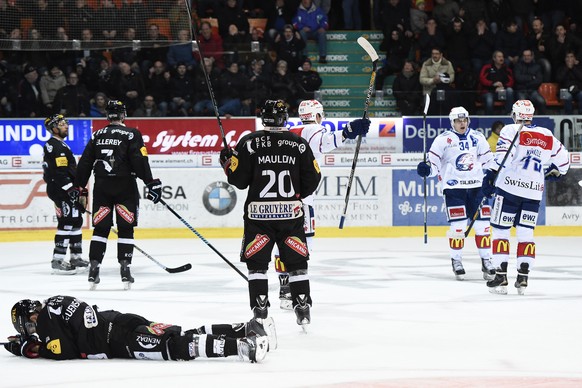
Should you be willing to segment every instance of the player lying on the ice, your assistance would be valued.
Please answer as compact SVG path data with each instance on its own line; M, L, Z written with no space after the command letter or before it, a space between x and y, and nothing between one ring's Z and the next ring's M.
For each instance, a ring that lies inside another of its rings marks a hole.
M119 358L161 360L189 360L197 358L206 358L238 356L243 360L258 362L263 360L269 347L274 350L277 345L275 328L272 318L261 320L252 319L246 323L207 325L185 331L179 326L154 322L136 314L124 313L112 310L98 311L96 307L70 296L53 296L43 302L26 299L17 302L11 310L12 323L19 334L8 337L9 342L4 345L7 350L16 355L31 358L43 358L59 360L72 359L102 359Z

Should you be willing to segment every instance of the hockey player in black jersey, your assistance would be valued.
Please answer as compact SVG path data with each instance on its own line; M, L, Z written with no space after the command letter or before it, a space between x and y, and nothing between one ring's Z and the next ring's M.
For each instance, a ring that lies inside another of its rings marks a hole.
M293 307L296 314L298 324L303 326L310 323L310 309L312 304L308 274L308 262L309 256L303 224L303 208L302 199L313 193L320 182L321 174L319 166L307 141L286 129L288 114L286 104L280 100L267 100L262 111L262 121L265 129L247 135L240 140L234 150L226 148L221 151L220 160L230 183L242 190L248 188L244 214L244 234L240 260L247 264L250 305L255 318L265 319L268 315L268 279L267 272L273 246L277 245L288 273Z
M68 194L68 190L72 189L77 167L76 160L71 150L64 140L68 135L69 123L62 114L55 114L45 119L44 124L51 137L44 146L43 167L44 172L43 178L47 186L46 191L48 196L54 203L57 219L57 231L55 235L53 255L51 265L54 274L75 274L78 269L85 269L90 265L88 261L82 259L82 232L83 216L82 212L71 199ZM87 199L87 190L80 192L79 201L84 209ZM70 262L65 261L68 248L70 251Z
M209 358L233 356L237 355L243 360L258 362L263 360L270 344L273 350L276 346L276 333L272 320L261 323L254 319L246 323L205 325L198 328L185 331L179 326L151 321L139 315L111 310L99 311L97 306L92 306L74 297L58 295L49 298L43 302L27 299L21 300L14 305L11 311L12 323L18 334L8 337L9 342L5 344L5 348L15 355L30 358L42 358L58 360L77 359L109 359L114 358L160 360L191 360L197 358Z
M88 279L93 290L100 281L99 269L106 250L108 236L113 223L113 212L115 212L118 232L117 254L121 276L125 289L129 289L134 280L130 272L134 247L133 242L134 228L138 223L139 196L136 178L140 178L148 188L147 198L155 203L160 200L162 186L160 180L152 177L147 151L141 134L136 128L125 127L126 106L119 100L110 100L107 105L107 119L111 122L107 126L94 132L83 153L79 162L75 184L77 191L70 194L74 197L86 186L92 171L95 177L93 191L92 220L94 229L89 252L90 266Z

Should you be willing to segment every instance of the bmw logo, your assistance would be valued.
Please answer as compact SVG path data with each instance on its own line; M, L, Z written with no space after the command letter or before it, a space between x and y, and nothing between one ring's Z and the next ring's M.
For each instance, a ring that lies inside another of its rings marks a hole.
M203 198L203 203L208 212L215 215L225 215L231 212L235 207L237 200L235 189L225 181L217 181L210 184L204 189Z

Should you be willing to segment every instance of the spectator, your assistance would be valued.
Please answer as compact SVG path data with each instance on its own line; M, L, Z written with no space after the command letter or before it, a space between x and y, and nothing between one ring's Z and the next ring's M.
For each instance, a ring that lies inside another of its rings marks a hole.
M543 96L537 91L543 80L543 76L541 67L535 60L532 50L526 48L523 52L521 60L514 66L515 88L518 100L530 100L534 105L537 112L543 115L546 115L546 102Z
M132 46L119 47L112 50L112 58L113 62L118 64L122 62L128 63L134 72L140 73L139 60L139 52L137 48L132 45ZM123 33L125 41L131 42L137 39L135 27L128 27Z
M124 26L127 28L133 28L136 34L136 39L144 39L146 35L146 21L149 17L149 10L143 0L123 0L122 10L124 17Z
M239 73L239 68L238 63L233 62L223 71L219 79L221 95L220 94L218 111L220 115L224 115L228 118L232 116L241 116L241 98L244 91L248 89L248 79L243 74Z
M157 105L152 95L146 94L143 102L135 111L133 115L135 117L163 117L162 112L158 110Z
M560 65L562 65L567 52L575 52L576 58L580 58L582 54L582 40L575 35L568 33L564 25L560 24L555 27L555 34L550 39L547 45L548 56L552 67L552 71L555 72Z
M247 17L242 9L237 8L236 0L225 0L225 6L221 8L218 14L219 33L223 40L229 35L229 25L235 25L241 35L248 35L250 31L249 21Z
M49 72L41 77L40 82L40 86L41 96L42 102L45 108L44 111L46 115L50 115L54 113L53 104L56 95L58 90L66 86L67 82L66 78L61 70L56 64L50 67Z
M443 57L442 50L436 47L432 49L431 58L427 59L422 65L420 73L420 82L423 87L423 94L429 94L431 98L431 103L429 109L429 113L433 115L438 115L445 114L449 111L452 104L451 96L446 96L446 92L451 92L450 84L454 82L455 78L455 74L453 64ZM444 94L441 96L437 95L437 90Z
M267 51L267 45L263 36L260 29L254 27L251 31L250 39L251 49L251 53L242 57L241 60L243 60L246 65L253 60L263 60L266 64L266 66L270 68L271 62L277 58L271 58L270 54Z
M90 105L90 117L106 117L106 108L108 100L107 96L103 92L98 92L95 96Z
M194 100L195 102L193 112L195 116L210 116L214 115L214 105L211 98L207 81L202 68L200 66L196 71L194 82L195 97ZM221 74L219 69L214 66L214 60L211 56L204 58L204 66L213 87L213 91L215 95L220 92L219 87L221 86L219 80Z
M100 7L95 12L95 14L93 30L97 32L97 40L104 40L109 41L117 39L117 28L123 24L118 19L119 13L113 0L100 0Z
M80 60L84 60L84 66L89 68L91 70L97 72L100 67L100 62L106 58L102 55L102 51L97 49L98 43L93 41L93 34L91 28L84 28L81 33L81 49L75 52L76 61Z
M526 30L533 20L534 16L534 7L538 4L534 5L539 0L508 0L512 8L517 26L520 31Z
M559 84L560 89L566 89L567 91L565 98L563 98L565 114L573 114L573 101L576 101L578 106L578 113L582 115L582 67L573 52L568 52L565 56L564 63L557 69L556 76L556 80Z
M83 59L76 60L76 65L73 71L78 75L78 81L79 85L83 85L87 90L89 96L94 94L98 91L99 85L99 79L97 71L95 71L87 67Z
M188 13L188 9L186 1L182 0L174 0L172 5L168 12L168 19L169 19L172 36L168 38L174 39L178 38L178 34L180 30L184 30L188 31L189 35L189 40L193 40L190 36L190 29L192 25L196 28L200 24L196 13L194 10L192 15L193 19L191 24L190 16Z
M469 43L469 47L472 53L471 59L473 71L478 74L484 65L491 60L492 53L494 52L495 42L495 37L488 27L484 18L480 18L475 25L475 28L471 36Z
M205 21L201 23L201 27L199 39L200 48L204 55L214 58L214 63L220 70L224 69L223 48L223 42L221 36L212 32L212 28L209 22ZM194 56L196 61L200 62L200 52L195 50Z
M58 90L54 100L54 112L71 117L85 117L89 116L90 105L89 104L89 95L85 86L79 83L79 77L77 73L73 71L67 77L68 84L64 87Z
M59 25L59 18L54 18L55 7L53 4L49 5L49 0L36 0L37 5L32 14L33 22L34 27L39 31L41 36L47 37L53 35L55 31Z
M156 61L150 69L149 68L148 75L144 80L146 91L146 96L150 94L157 103L158 110L161 112L161 116L166 116L168 109L168 103L170 96L168 92L170 85L170 72L166 69L166 65L161 61Z
M42 74L46 71L49 61L48 57L47 52L42 46L41 48L43 38L40 33L36 28L30 28L28 35L28 46L29 50L23 51L24 56L21 61L16 62L24 63L25 62L34 64L37 68L40 74Z
M417 0L415 5L410 7L410 20L411 30L413 34L417 35L425 29L426 22L428 19L428 14L425 9L425 0Z
M437 24L435 19L431 17L427 19L426 26L424 30L420 34L418 40L418 47L420 51L420 59L422 63L431 57L432 47L438 47L442 48L446 46L446 42L444 34L442 33Z
M133 71L128 63L122 62L118 64L118 71L115 75L115 82L116 90L114 95L123 100L129 113L132 114L138 107L145 93L145 89L144 82L140 74Z
M10 78L7 74L7 69L6 65L2 62L0 62L0 117L12 117L13 113L14 105L14 100L11 92L14 88Z
M297 89L294 82L294 79L289 72L287 62L283 60L279 60L276 65L276 67L271 77L271 90L272 94L283 100L288 102L290 112L296 112L297 110L298 104L296 104L297 96Z
M295 75L295 84L298 88L298 100L308 100L315 99L315 92L319 90L322 84L322 80L317 71L312 70L312 64L309 58L305 57L301 66L300 70Z
M494 101L503 101L505 105L505 111L510 113L514 100L513 88L514 82L513 72L505 62L504 55L500 50L493 53L491 63L484 65L480 72L479 79L479 88L482 94L482 99L485 105L485 115L493 115Z
M518 30L518 26L515 20L511 19L506 22L504 29L497 34L496 39L496 49L504 53L505 57L506 63L512 67L517 63L523 50L526 46L526 42L521 30Z
M483 1L481 0L464 0L460 6L459 13L459 17L464 19L468 26L474 26L478 20L482 18L486 20L493 34L497 34L498 30L497 26L502 24L500 22L494 26L490 25L492 21L497 20L491 16L489 6L493 9L500 4L502 6L507 4L506 0ZM502 14L503 18L499 20L504 20L512 13L507 12Z
M73 39L81 39L82 35L82 31L95 23L94 18L94 12L87 4L87 0L75 0L73 8L69 12L68 22L70 34Z
M18 92L16 108L16 117L28 118L35 117L43 117L43 107L37 69L32 65L25 65L23 72L24 78L18 83Z
M182 63L186 65L188 71L192 71L197 65L197 63L194 57L192 49L192 42L190 38L190 31L185 29L178 30L178 37L176 42L168 49L167 56L167 63L171 68L175 68L178 63Z
M459 68L463 71L470 71L471 65L470 35L465 26L464 21L460 18L456 17L447 27L445 31L447 52L448 59L454 64L456 68Z
M229 27L229 31L227 36L223 40L223 45L225 52L225 61L229 63L242 61L246 56L244 53L249 51L251 47L250 35L241 33L235 24L231 24Z
M401 72L397 74L394 80L392 90L396 101L397 107L402 116L412 116L420 114L423 97L423 89L419 79L419 74L415 69L412 61L405 61Z
M248 91L251 100L250 107L251 112L257 113L270 95L270 78L263 72L264 60L253 60L251 63L249 76L250 84Z
M171 115L178 116L188 116L193 103L193 95L194 91L193 87L194 81L191 76L187 72L187 68L185 64L178 64L176 70L176 74L171 77L170 84L169 93L171 97L170 104L169 103Z
M458 17L460 9L459 5L456 1L452 0L435 0L435 5L433 9L432 15L440 26L445 26L453 20L453 18Z
M270 42L273 42L277 36L284 33L284 28L292 23L292 20L296 10L293 6L291 0L276 0L273 2L268 2L269 4L266 10L267 22L266 26L267 36Z
M319 54L319 63L323 64L327 63L327 41L326 32L329 27L328 23L327 16L322 9L317 7L311 0L302 0L297 10L297 12L293 20L293 24L295 28L301 35L304 41L310 39L314 39L317 41Z
M303 57L302 53L306 45L299 32L295 31L292 25L288 24L284 28L282 35L278 34L275 39L274 44L277 55L277 60L283 60L287 62L291 72L295 73L295 72L299 71Z
M142 74L147 74L147 73L154 62L159 61L165 62L167 60L167 56L169 41L167 37L160 34L159 25L153 23L148 26L146 41L147 40L148 45L140 50L140 56L141 70Z
M550 82L552 71L550 62L548 58L546 46L551 37L549 33L544 30L544 25L541 19L536 17L532 23L532 28L526 39L527 41L527 46L532 50L537 63L539 63L542 68L544 82Z
M491 150L494 154L496 151L496 146L499 140L499 135L501 131L501 130L505 125L504 123L498 120L493 123L491 127L491 132L487 140L489 144Z
M357 0L342 0L342 4L344 25L344 29L351 30L362 30L362 20L360 12L360 2Z
M410 40L403 35L398 29L394 29L391 33L390 39L386 40L381 44L380 49L385 51L386 57L382 62L382 67L377 72L375 83L375 89L379 90L383 89L383 85L386 77L401 71L405 61L410 57L412 45Z
M537 0L536 13L541 19L542 23L546 26L548 31L552 31L558 24L566 20L566 15L570 17L569 23L571 31L575 31L578 35L580 33L579 29L580 25L578 25L582 11L582 5L579 1L563 0ZM536 55L538 59L540 58Z
M48 63L51 64L56 65L63 71L67 72L71 70L75 63L75 51L67 49L69 38L64 26L59 26L56 31L55 35L53 37L49 37L50 43L54 49L48 53Z
M388 0L383 2L373 2L380 4L380 8L378 13L375 13L375 17L374 21L376 26L382 26L382 30L384 35L384 40L389 39L391 31L398 29L403 34L410 39L413 37L410 24L410 7L409 2L398 0Z

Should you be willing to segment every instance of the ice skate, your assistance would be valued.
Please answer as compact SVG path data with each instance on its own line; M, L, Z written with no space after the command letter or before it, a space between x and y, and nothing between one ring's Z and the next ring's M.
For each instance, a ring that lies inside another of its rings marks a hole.
M463 266L461 260L451 259L452 265L452 269L454 273L457 280L464 280L465 271Z
M310 310L311 306L307 302L307 298L305 294L302 294L297 297L297 305L293 308L296 315L296 320L297 324L301 326L304 332L306 332L306 327L311 321L310 314Z
M485 259L481 259L482 263L482 267L483 279L486 280L493 280L495 276L495 267L491 264L490 259Z
M71 255L70 264L76 268L77 272L78 273L82 272L86 272L89 268L89 261L85 260L84 261L80 255Z
M267 318L268 314L268 296L266 295L259 295L256 299L258 306L253 307L252 309L254 318L260 320L261 323L263 321L262 320Z
M525 293L525 289L527 288L528 284L529 264L527 263L523 263L520 265L520 269L518 269L518 275L515 283L515 287L516 287L519 295L524 295Z
M494 279L489 281L486 283L489 288L489 293L499 294L503 294L503 295L507 294L507 287L508 283L507 278L507 263L501 263L501 268L496 269L496 274Z
M267 317L269 318L262 319L262 323L258 320L253 318L246 324L245 329L245 337L256 336L267 336L268 340L268 351L276 349L278 344L275 326L274 321L272 317Z
M100 268L100 263L96 260L91 260L90 262L90 266L89 271L88 280L90 284L90 290L94 290L96 289L96 285L99 284L100 280L99 274Z
M238 354L241 360L245 361L249 361L252 363L261 362L265 357L267 352L268 344L268 338L265 336L251 336L237 339L237 346Z
M134 279L131 275L130 269L131 263L127 260L121 260L120 263L120 269L121 279L123 283L124 286L124 290L128 290L131 288L131 284L134 283Z
M279 275L280 289L279 297L280 303L280 308L286 310L293 310L291 293L289 283L289 276L290 275L286 274Z
M61 260L52 260L51 263L52 272L53 274L64 275L72 275L76 273L76 271L75 267L71 265L71 264L60 259Z

